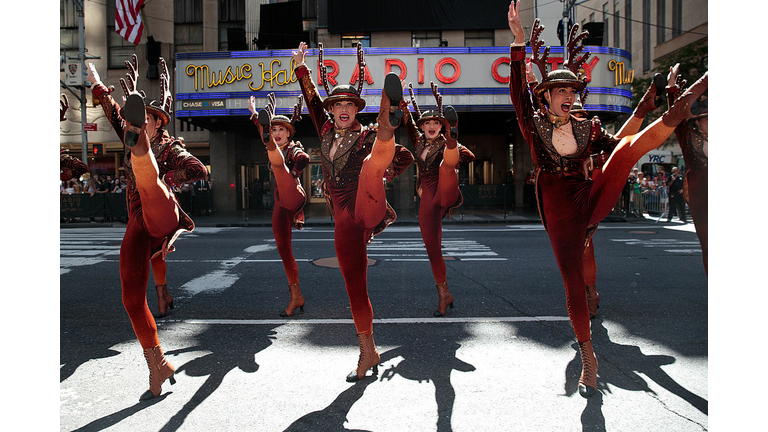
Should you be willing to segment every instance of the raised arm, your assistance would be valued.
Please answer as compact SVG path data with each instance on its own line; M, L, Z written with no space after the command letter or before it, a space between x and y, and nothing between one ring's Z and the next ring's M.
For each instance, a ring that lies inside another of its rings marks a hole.
M102 108L121 142L124 136L124 127L125 123L120 114L120 105L113 99L111 94L115 88L105 86L101 81L98 72L93 64L89 62L87 79L94 84L91 86L93 98L99 100Z
M682 90L688 82L679 74L679 63L670 68L666 90L667 93L668 109L672 109L677 98L682 94ZM688 121L681 121L675 129L675 134L679 144L684 150L688 143L689 125Z
M295 73L301 87L302 93L304 97L310 117L316 129L318 136L322 136L322 129L324 124L330 119L328 115L324 110L322 100L316 86L311 77L311 70L305 65L305 58L307 47L306 43L301 42L297 50L292 52L294 63Z
M530 142L531 136L535 128L532 124L534 109L526 71L524 35L518 12L519 3L511 2L508 15L509 26L515 36L515 41L510 47L510 79L509 83L510 97L515 110L518 122L526 141ZM537 19L534 23L534 29L532 35L532 45L534 60L544 64L548 55L548 49L545 49L544 54L539 58L539 48L543 45L543 41L538 41L538 36L544 28Z

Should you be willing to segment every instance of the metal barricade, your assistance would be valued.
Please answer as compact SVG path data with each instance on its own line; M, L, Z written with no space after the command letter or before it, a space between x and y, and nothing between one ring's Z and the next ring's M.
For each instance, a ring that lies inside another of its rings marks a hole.
M646 213L650 216L657 217L657 222L662 217L666 216L669 208L669 203L667 187L642 187L638 189L633 187L630 205L631 212L634 216L641 217Z

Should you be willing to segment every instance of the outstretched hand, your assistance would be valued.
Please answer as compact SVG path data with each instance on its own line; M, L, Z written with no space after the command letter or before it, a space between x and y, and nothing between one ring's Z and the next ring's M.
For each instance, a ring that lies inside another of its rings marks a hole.
M250 96L250 98L248 104L248 108L252 115L256 113L256 109L255 100L256 100L254 96Z
M292 51L292 56L294 63L294 67L298 67L304 65L305 65L305 57L307 48L307 44L304 42L300 42L298 49L296 51Z
M519 1L515 0L511 0L508 12L508 23L509 27L513 34L515 38L514 43L520 44L524 42L524 33L522 24L520 19L519 10Z
M93 84L101 81L98 73L95 67L92 63L88 62L88 69L87 80L91 82Z

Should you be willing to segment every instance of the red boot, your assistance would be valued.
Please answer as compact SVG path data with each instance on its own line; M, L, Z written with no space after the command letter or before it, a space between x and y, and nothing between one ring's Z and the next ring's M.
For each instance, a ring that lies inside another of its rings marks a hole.
M598 363L593 348L591 340L584 342L579 342L579 346L583 367L579 382L578 390L580 395L585 398L593 396L596 392Z
M347 382L354 382L364 378L368 369L372 369L374 376L378 374L378 365L380 361L380 357L373 339L372 334L357 334L360 349L360 353L357 368L346 377Z
M176 381L174 377L175 369L173 365L165 358L161 347L158 344L156 347L144 349L144 354L150 371L149 382L149 389L141 395L140 400L142 401L151 399L159 396L161 392L161 386L166 379L170 380L172 386Z
M285 311L281 312L280 315L282 317L289 317L293 315L296 308L299 308L302 313L305 302L301 293L299 283L289 284L290 297L289 304Z
M436 285L439 297L439 302L437 310L432 314L436 317L441 317L445 315L447 307L453 308L454 299L452 295L449 291L447 286L447 282L443 282Z
M168 308L173 309L173 298L169 294L167 290L167 284L160 285L156 285L157 296L158 298L158 303L159 317L165 317L167 313Z

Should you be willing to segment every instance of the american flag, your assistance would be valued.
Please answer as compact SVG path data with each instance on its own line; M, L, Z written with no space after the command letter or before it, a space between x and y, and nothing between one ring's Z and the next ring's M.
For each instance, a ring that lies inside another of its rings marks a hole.
M116 32L127 41L135 45L139 45L144 26L139 13L145 0L116 0L115 28Z

